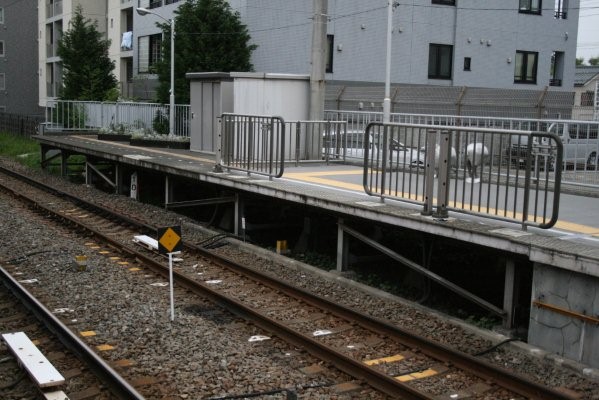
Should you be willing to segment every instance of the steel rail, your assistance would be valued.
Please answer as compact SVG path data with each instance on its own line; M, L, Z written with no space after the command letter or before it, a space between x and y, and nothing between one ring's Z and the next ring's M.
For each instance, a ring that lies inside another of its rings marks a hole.
M389 337L406 346L419 348L422 353L443 362L453 365L485 380L491 381L509 390L531 399L573 399L573 397L554 389L526 379L518 375L471 356L402 329L386 322L321 298L306 291L292 286L278 279L264 275L224 257L210 252L206 249L189 243L183 243L188 247L232 270L313 306L328 310L335 315L357 323L368 329ZM434 398L373 369L338 352L267 317L260 314L255 310L202 284L174 271L175 281L190 290L205 296L244 318L248 318L264 329L274 333L288 341L304 348L315 356L331 363L341 370L359 379L364 379L375 388L393 396L400 396L407 399L429 399ZM85 229L112 245L133 256L160 274L168 276L168 268L157 261L103 234L99 231L67 215L62 214L36 203L46 211ZM148 225L137 222L112 210L78 199L78 201L117 218L123 217L129 224L148 229L153 229ZM65 193L67 197L78 198Z
M85 364L106 386L111 393L118 398L124 400L141 400L145 398L139 393L123 378L115 371L101 358L94 352L49 310L32 295L17 281L4 268L0 267L0 279L7 288L59 339L63 345L73 352L78 358L82 360Z

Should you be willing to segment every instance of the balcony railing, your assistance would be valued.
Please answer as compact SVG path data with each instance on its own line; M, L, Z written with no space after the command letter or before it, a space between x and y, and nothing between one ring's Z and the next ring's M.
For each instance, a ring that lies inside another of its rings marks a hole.
M555 11L554 18L557 19L567 19L567 12L565 11Z
M549 86L561 87L562 85L562 79L552 78L551 77L549 84Z

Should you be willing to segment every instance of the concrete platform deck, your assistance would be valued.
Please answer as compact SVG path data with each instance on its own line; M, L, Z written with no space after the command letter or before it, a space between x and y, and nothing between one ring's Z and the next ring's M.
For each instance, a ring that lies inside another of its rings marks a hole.
M448 220L442 221L420 215L420 207L399 201L387 200L382 202L365 194L360 183L361 169L355 166L329 165L286 167L283 178L270 180L265 177L237 172L214 172L214 159L208 156L185 150L131 146L125 143L98 140L93 136L36 136L37 140L45 146L145 169L210 183L236 190L248 191L257 194L315 207L350 217L358 217L373 221L416 230L526 256L532 261L593 276L599 278L599 199L592 197L565 195L569 198L561 203L560 220L554 229L546 230L531 228L526 232L522 231L519 225L452 212Z

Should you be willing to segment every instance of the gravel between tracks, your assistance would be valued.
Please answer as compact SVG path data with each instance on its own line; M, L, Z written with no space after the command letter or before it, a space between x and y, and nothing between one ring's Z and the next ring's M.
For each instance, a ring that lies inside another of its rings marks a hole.
M102 279L90 279L90 274L77 274L66 268L76 252L87 251L78 241L58 240L58 234L47 231L47 227L33 223L26 223L10 205L2 201L0 207L3 221L0 225L0 259L15 259L42 249L48 253L32 254L27 262L39 270L49 268L54 279L45 283L53 285L58 297L63 292L74 292L81 302L77 306L63 305L81 312L102 315L94 329L103 328L104 336L95 337L98 342L115 337L129 336L132 348L116 350L111 357L137 349L147 355L149 364L154 363L165 383L174 378L168 374L175 364L187 363L187 371L180 372L177 382L190 378L189 387L181 390L179 398L195 398L192 393L199 385L206 394L224 394L213 382L227 381L224 386L235 392L238 376L244 376L243 365L263 365L264 380L251 386L237 387L237 392L261 391L278 387L288 387L296 382L306 383L306 378L286 354L293 354L294 350L280 341L274 345L281 351L275 355L262 353L260 345L249 344L243 348L228 346L228 337L241 341L255 329L232 316L215 317L212 321L191 311L211 309L210 305L200 300L189 302L178 296L178 307L188 310L175 325L169 324L167 314L155 311L169 309L156 294L160 288L139 284L138 278L130 280L129 287L116 284L115 268L100 257L89 260ZM306 289L374 316L392 321L403 328L471 354L484 350L505 338L500 335L474 328L456 320L324 271L230 239L231 245L222 247L216 251ZM532 348L524 344L512 342L483 356L489 361L556 387L564 387L577 391L585 399L599 400L599 372ZM149 223L159 220L164 224L182 223L185 240L198 242L215 234L180 216L156 207L141 204L123 196L105 194L84 185L75 185L55 176L28 170L30 175L81 196L145 219ZM329 389L306 391L306 398L336 398ZM0 160L2 164L20 171L27 170L11 161ZM201 344L212 343L210 355L197 358L205 351ZM311 383L317 386L327 383L327 378L320 375ZM135 304L138 293L141 299L154 298L150 303ZM83 280L65 286L74 276ZM352 398L365 398L363 394L353 393ZM239 361L247 358L254 361L249 364ZM101 284L103 289L98 291L93 288ZM151 375L140 368L140 374ZM204 372L202 378L198 378L198 371ZM117 272L127 277L124 269ZM150 342L144 341L149 337L154 339ZM199 321L205 324L198 329ZM85 329L75 324L75 329Z

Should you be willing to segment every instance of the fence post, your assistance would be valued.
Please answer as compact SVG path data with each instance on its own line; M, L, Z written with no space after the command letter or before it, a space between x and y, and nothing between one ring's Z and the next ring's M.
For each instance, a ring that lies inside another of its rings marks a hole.
M450 134L449 131L445 130L440 132L440 147L438 164L439 164L438 180L437 199L437 204L436 211L433 215L433 218L442 219L446 219L448 216L447 204L449 185L448 186L450 169L449 165L451 157Z
M222 156L222 122L223 116L217 118L217 142L215 143L216 147L215 156L215 165L213 171L219 173L224 172L221 166Z
M437 137L437 130L429 130L426 139L426 154L425 177L425 199L423 210L420 215L429 216L433 215L434 182L435 168L435 157Z
M297 121L296 123L296 127L295 132L296 132L295 139L295 155L296 161L295 166L298 168L301 155L300 147L301 145L301 137L300 139L301 131L301 121Z
M527 228L526 222L528 219L529 204L530 194L531 172L532 162L532 153L533 137L528 135L527 148L526 169L525 173L524 192L523 204L522 215L522 230L526 232Z

